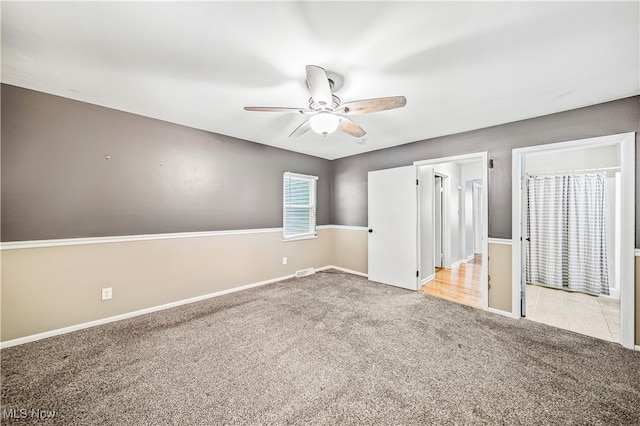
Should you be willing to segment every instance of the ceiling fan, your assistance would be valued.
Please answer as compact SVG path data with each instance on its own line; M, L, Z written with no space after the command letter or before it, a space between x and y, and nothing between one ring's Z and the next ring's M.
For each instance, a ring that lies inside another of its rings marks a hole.
M338 130L357 138L363 137L366 133L364 129L345 116L350 115L365 114L398 108L406 106L406 98L402 96L385 97L354 101L343 103L332 91L334 82L328 78L324 68L314 65L306 65L306 81L311 95L308 108L274 107L243 107L247 111L297 113L310 115L309 119L304 122L291 133L289 137L298 137L311 130L324 136Z

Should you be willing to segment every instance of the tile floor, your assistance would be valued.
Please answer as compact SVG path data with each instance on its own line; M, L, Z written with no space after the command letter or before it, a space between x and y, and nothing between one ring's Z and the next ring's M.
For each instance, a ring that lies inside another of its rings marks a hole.
M526 318L530 320L588 335L594 337L614 342L620 342L620 310L619 299L594 296L586 294L553 289L540 286L526 284Z

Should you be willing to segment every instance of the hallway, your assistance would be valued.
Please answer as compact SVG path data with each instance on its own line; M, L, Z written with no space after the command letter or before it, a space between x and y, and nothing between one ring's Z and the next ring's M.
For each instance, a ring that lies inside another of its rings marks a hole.
M452 269L448 269L436 268L435 279L421 286L419 290L420 293L434 296L476 308L482 309L481 273L482 267L482 255L476 254L472 262L464 263L457 267Z

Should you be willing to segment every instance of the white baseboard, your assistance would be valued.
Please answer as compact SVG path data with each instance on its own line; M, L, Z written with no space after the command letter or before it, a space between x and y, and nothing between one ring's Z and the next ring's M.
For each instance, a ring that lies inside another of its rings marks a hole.
M515 316L510 312L504 311L499 309L488 307L487 307L486 311L496 314L504 316L511 318L518 318Z
M472 255L470 256L465 259L464 260L465 264L466 263L472 262L475 258L475 255Z
M182 300L139 310L88 322L40 333L10 340L0 343L0 349L6 348L43 339L84 329L113 322L138 316L183 305L200 301L253 288L296 277L294 274L255 283L233 288ZM333 266L325 266L327 267L317 268L317 271L330 268Z
M368 277L368 274L345 268L339 267L334 265L330 265L321 269L334 269L351 274L360 276L364 277Z
M432 274L422 279L420 285L423 285L435 279L435 274Z
M640 347L639 345L635 345L634 348L635 351L639 351L640 353Z
M464 263L464 260L459 260L451 264L450 269L453 269L459 266L463 263Z

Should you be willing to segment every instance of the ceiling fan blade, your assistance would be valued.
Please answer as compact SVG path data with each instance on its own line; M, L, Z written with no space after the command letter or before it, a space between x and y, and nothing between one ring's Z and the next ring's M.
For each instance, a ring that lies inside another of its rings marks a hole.
M403 96L396 96L392 97L388 97L362 100L348 102L341 105L344 114L365 114L382 111L403 107L406 105L406 98Z
M329 80L324 69L318 66L312 65L307 65L306 68L307 82L313 101L319 104L331 105L332 101L332 94Z
M304 134L310 130L311 129L310 122L309 120L308 120L304 122L293 131L289 136L290 137L298 137Z
M299 113L304 114L306 110L302 108L277 107L244 107L244 110L248 111L269 112L274 112L295 113Z
M366 135L366 131L349 119L342 116L339 125L339 130L352 136L357 138L362 137Z

